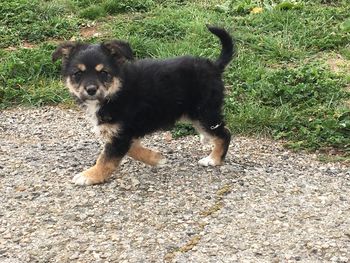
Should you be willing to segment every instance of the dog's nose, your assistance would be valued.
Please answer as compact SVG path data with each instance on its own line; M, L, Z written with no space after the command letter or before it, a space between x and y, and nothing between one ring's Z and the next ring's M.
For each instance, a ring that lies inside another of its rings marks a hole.
M87 90L85 91L89 94L88 95L92 96L96 94L97 88L97 86L95 85L88 85L85 89Z

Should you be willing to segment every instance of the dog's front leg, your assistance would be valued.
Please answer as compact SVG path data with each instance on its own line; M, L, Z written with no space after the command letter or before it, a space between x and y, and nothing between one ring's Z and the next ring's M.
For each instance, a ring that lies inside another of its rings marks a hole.
M78 174L73 178L73 182L78 185L90 185L102 183L106 181L118 167L122 159L128 151L130 147L131 141L129 138L121 137L117 138L113 138L111 142L107 142L102 152L98 158L94 166Z
M144 163L154 166L160 166L165 164L166 160L160 153L144 147L141 143L140 140L136 139L138 140L134 140L129 150L128 155L133 158Z

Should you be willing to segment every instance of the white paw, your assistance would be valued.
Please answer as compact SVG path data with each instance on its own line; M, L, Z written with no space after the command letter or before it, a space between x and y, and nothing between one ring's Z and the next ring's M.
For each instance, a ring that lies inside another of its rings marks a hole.
M198 161L199 164L203 166L216 166L220 164L209 156L208 156L204 158L203 158Z
M163 158L159 160L156 166L159 167L164 167L167 162L167 159L165 158Z
M92 185L93 183L94 182L82 173L78 173L80 174L75 175L73 179L72 180L72 181L74 184L83 186L84 185Z

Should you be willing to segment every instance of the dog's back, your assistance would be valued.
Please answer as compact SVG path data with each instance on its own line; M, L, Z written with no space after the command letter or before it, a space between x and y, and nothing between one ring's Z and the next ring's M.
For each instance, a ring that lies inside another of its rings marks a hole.
M123 87L117 96L120 101L109 105L118 108L125 104L129 106L132 110L124 111L127 116L123 119L128 119L127 124L139 137L153 131L171 126L179 119L184 116L192 121L207 122L203 127L212 127L222 122L221 110L223 102L224 88L221 75L225 67L230 61L234 54L234 50L233 41L230 35L223 29L212 27L207 28L221 39L222 49L220 56L216 60L212 61L206 58L187 56L178 57L167 59L143 59L124 64L121 76Z

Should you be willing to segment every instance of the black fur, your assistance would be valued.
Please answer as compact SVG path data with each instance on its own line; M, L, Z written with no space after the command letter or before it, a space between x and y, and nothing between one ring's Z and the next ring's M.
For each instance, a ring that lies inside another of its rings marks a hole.
M207 133L224 141L224 152L221 157L222 161L226 154L230 140L230 133L225 127L222 114L222 109L224 93L224 86L221 76L225 67L230 61L234 53L234 48L232 38L224 29L208 26L209 30L221 40L222 50L218 59L214 62L208 59L189 56L180 57L162 60L146 59L134 61L130 46L126 42L114 41L99 45L75 44L71 43L60 45L53 55L53 60L63 57L63 67L62 72L65 78L74 78L77 63L83 63L89 69L78 80L82 83L88 78L90 84L95 82L99 85L107 85L93 69L97 64L104 64L110 76L118 78L121 82L121 89L107 98L98 98L100 107L97 113L99 125L107 123L118 123L122 128L118 136L106 145L106 154L110 156L122 156L126 154L132 140L161 129L167 129L173 126L177 120L185 116L193 122L200 123L201 129ZM90 99L86 95L77 99L83 104Z
M214 62L216 66L222 70L223 71L226 66L232 59L235 53L235 47L231 37L225 31L220 28L214 27L207 25L208 30L212 33L216 35L220 39L222 46L222 50L220 55L218 59Z

